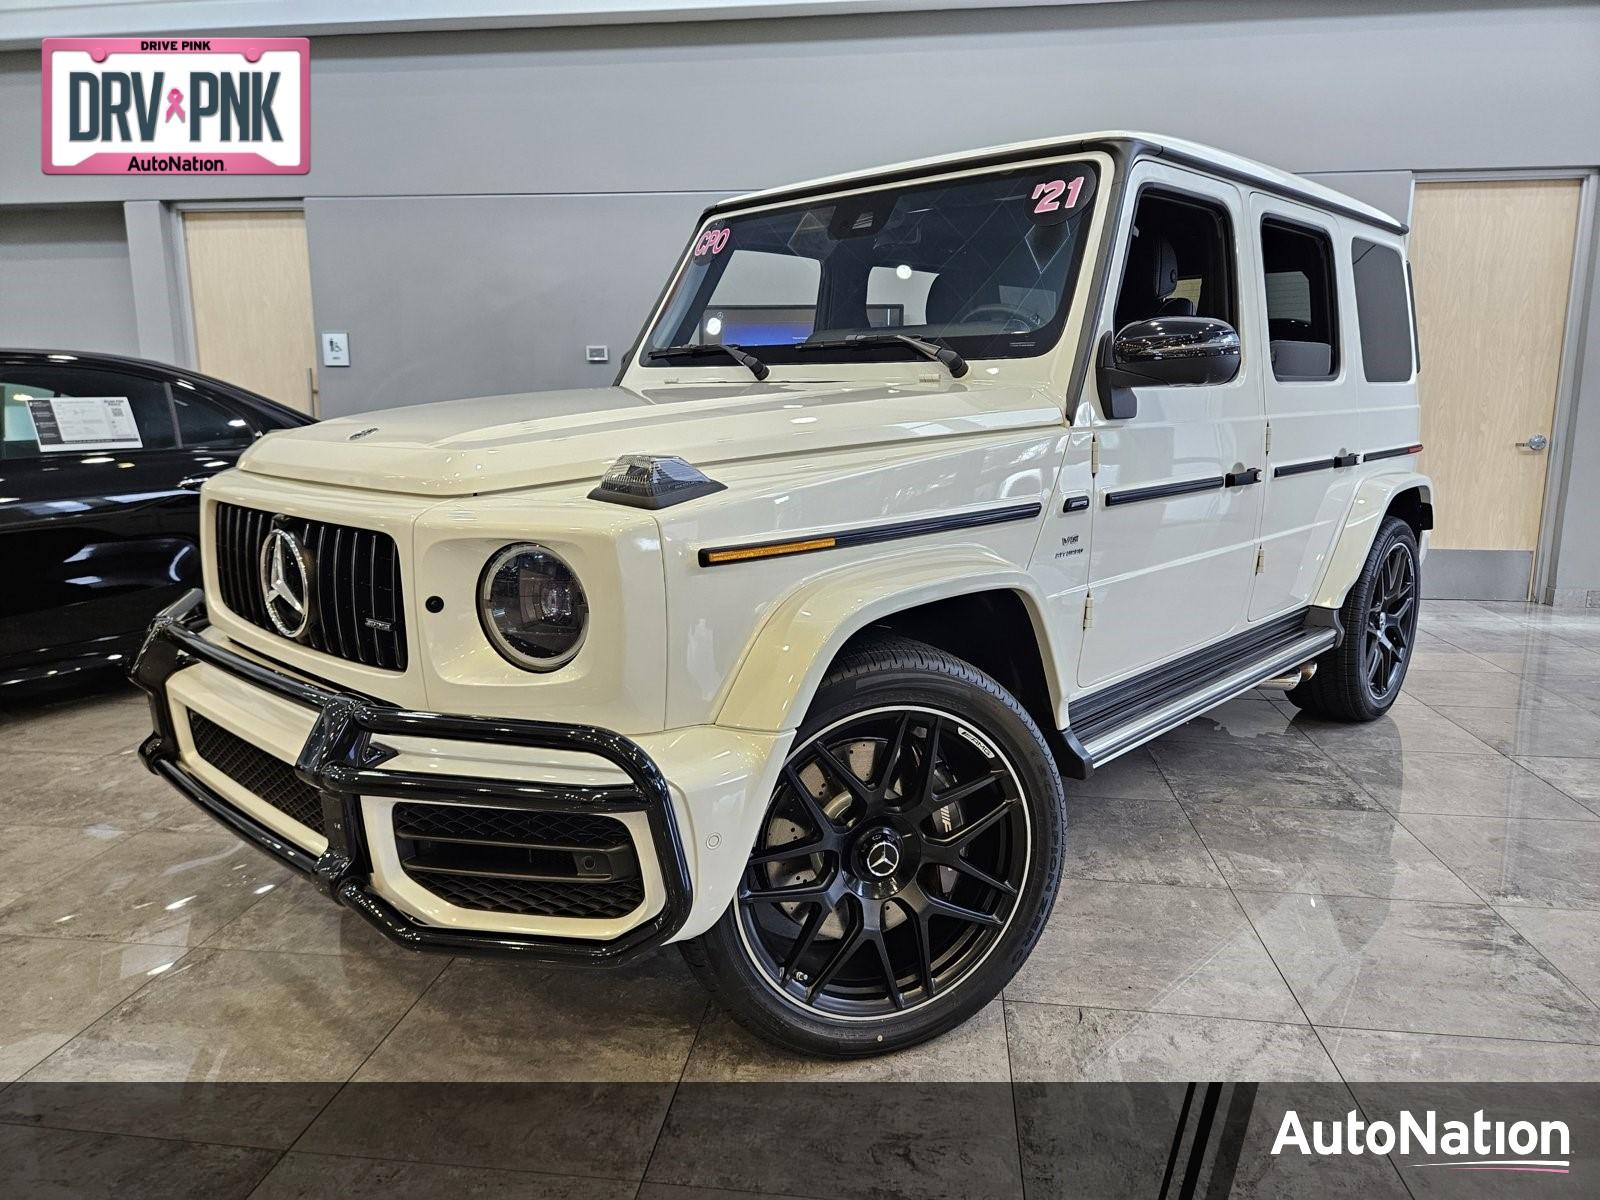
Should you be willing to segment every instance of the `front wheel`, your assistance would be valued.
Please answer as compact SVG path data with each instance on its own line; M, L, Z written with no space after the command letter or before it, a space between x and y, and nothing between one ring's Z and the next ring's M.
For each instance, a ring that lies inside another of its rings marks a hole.
M865 1056L908 1047L955 1027L995 997L1032 950L1053 905L1064 854L1062 785L1047 744L1032 719L1006 690L974 667L923 644L895 637L848 652L826 678L782 770L734 901L713 929L682 948L693 970L740 1022L764 1038L800 1052L837 1057Z
M1420 558L1416 534L1404 521L1388 516L1380 527L1362 571L1339 613L1346 634L1342 643L1319 658L1315 675L1286 694L1289 700L1307 712L1338 720L1364 723L1381 717L1398 699L1414 646L1420 603Z

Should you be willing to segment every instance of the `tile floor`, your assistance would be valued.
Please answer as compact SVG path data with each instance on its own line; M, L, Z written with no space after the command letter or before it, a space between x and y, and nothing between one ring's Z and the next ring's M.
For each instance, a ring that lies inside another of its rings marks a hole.
M1070 794L1068 878L1040 946L999 1002L945 1039L869 1066L795 1060L754 1041L710 1006L674 952L603 977L407 955L209 822L139 766L130 747L147 729L143 700L124 688L53 705L0 710L7 783L0 800L0 1126L7 1096L34 1081L299 1081L317 1090L349 1081L585 1081L600 1085L731 1080L1034 1082L1062 1080L1600 1080L1600 613L1438 601L1428 606L1405 696L1382 722L1360 728L1314 721L1266 692L1239 699L1125 758ZM665 1099L640 1102L643 1125L663 1120Z

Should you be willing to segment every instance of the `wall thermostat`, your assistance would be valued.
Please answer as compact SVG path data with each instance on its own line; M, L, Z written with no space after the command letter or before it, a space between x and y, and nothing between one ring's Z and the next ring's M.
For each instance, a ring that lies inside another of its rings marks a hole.
M609 348L605 345L587 345L585 349L586 361L590 363L605 363L609 361Z

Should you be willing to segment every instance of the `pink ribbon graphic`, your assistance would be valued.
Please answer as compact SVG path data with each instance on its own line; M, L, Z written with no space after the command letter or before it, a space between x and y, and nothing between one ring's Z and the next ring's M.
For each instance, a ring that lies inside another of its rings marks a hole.
M165 115L164 122L168 122L176 116L181 122L187 119L182 105L183 95L181 89L173 88L168 94L169 105Z

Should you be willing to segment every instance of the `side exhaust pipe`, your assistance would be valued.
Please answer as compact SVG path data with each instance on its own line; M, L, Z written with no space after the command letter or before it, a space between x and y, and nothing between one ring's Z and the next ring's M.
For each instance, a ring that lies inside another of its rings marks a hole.
M1276 690L1290 690L1311 679L1317 671L1317 662L1311 661L1288 673L1265 680L1256 685L1258 688Z

